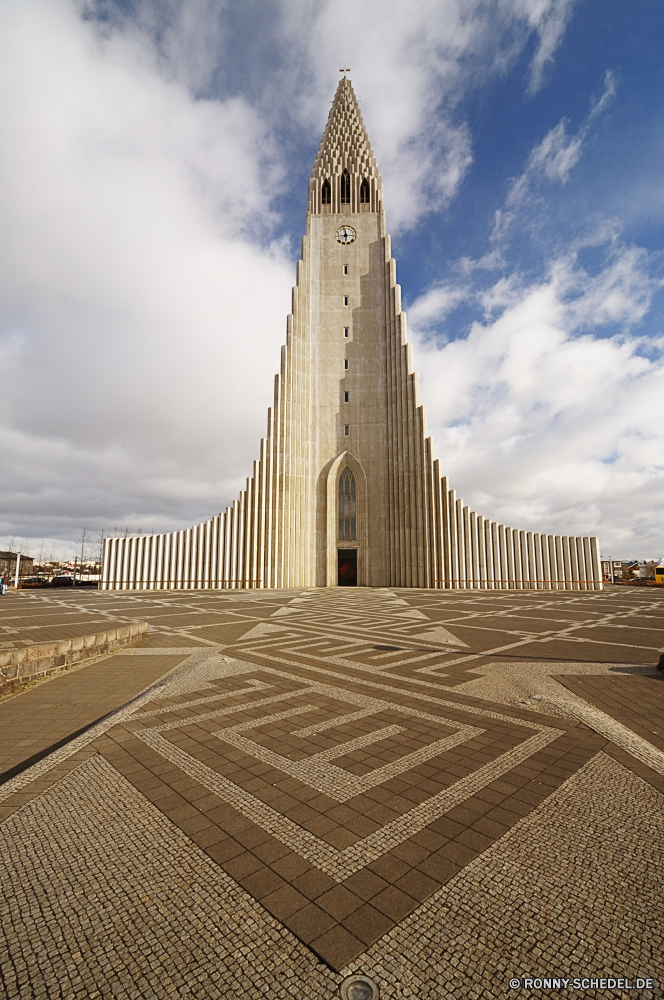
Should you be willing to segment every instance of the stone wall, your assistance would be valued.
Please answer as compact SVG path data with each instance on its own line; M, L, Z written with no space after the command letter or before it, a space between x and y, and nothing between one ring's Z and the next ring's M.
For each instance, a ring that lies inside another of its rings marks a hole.
M78 664L100 657L137 641L149 629L146 621L106 630L96 634L0 651L0 696L18 692L25 683L44 678Z

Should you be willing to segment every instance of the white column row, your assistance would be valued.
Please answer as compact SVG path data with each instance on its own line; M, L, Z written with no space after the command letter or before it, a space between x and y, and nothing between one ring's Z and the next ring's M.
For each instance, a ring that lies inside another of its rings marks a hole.
M246 576L247 563L245 549L244 513L246 492L225 512L201 524L185 530L164 534L107 539L104 545L101 590L165 589L219 589L256 587L261 585L260 579Z
M515 529L492 521L470 510L448 485L447 477L443 477L440 481L440 493L431 509L436 521L433 546L435 587L449 589L479 589L602 590L602 583L598 538L548 535ZM434 474L439 466L434 462Z

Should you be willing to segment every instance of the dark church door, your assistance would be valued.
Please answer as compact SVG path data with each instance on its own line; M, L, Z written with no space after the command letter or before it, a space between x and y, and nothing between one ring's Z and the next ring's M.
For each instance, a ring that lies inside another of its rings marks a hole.
M338 549L338 586L357 586L357 549Z

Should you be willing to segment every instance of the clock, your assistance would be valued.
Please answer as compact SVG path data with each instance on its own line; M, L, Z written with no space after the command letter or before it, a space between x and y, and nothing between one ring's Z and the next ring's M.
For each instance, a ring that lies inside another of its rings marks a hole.
M357 234L355 229L348 225L343 225L337 229L335 234L337 242L343 245L349 245L355 241Z

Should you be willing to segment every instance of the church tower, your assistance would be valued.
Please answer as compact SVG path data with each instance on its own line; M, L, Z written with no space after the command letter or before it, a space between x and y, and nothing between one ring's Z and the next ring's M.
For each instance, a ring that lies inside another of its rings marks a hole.
M220 588L361 586L472 589L602 589L597 540L518 531L477 515L455 496L434 457L411 355L385 220L381 178L351 83L345 76L339 83L310 179L305 232L272 408L268 412L268 429L246 489L227 511L194 528L162 535L106 540L102 571L102 589Z
M416 375L411 374L405 327L385 223L381 179L351 82L345 76L339 84L310 180L306 226L274 411L283 426L283 503L290 511L284 527L284 586L328 586L354 582L367 586L429 586L423 518L425 487L423 480L424 415L418 400Z

